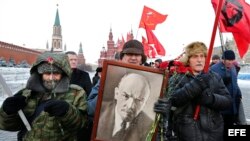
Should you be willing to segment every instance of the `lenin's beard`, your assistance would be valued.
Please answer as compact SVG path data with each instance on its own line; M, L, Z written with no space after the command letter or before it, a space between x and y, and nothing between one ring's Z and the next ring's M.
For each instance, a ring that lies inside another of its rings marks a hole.
M43 84L46 89L50 91L54 89L57 85L59 82L58 80L48 80L50 81L43 80Z

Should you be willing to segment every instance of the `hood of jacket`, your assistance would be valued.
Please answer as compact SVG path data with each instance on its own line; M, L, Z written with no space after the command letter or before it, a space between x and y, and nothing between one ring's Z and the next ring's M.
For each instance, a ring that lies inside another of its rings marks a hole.
M61 80L56 87L55 86L54 92L59 93L65 92L68 90L69 86L70 79L72 71L69 63L67 55L63 53L55 53L47 52L38 56L36 61L32 66L30 71L30 75L31 75L27 82L26 88L33 90L37 92L46 92L46 90L43 86L42 82L42 78L37 69L39 65L43 64L44 63L48 63L56 66L62 70L63 71Z

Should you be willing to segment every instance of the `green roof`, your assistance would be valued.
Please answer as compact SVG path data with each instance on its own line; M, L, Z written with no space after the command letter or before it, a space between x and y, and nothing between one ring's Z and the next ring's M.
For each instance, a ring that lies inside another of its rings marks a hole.
M54 26L60 26L60 22L58 8L57 10L55 20Z

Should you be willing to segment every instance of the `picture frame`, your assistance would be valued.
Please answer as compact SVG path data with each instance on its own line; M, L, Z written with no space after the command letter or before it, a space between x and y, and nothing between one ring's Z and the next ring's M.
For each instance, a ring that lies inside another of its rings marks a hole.
M153 104L157 101L159 97L163 96L163 92L167 85L167 71L162 70L150 67L124 63L120 61L116 60L104 60L103 65L102 75L101 76L100 85L93 126L91 140L96 141L117 141L115 140L124 141L141 140L145 141L147 135L151 129L155 119L156 114L153 110ZM121 132L122 124L117 123L124 123L124 120L127 126L128 127L124 127L126 130L120 138L118 134ZM133 108L137 106L138 110L128 110L130 105ZM148 86L148 88L141 88L145 90L140 91L141 86L144 87ZM128 87L131 87L129 91L125 89ZM137 92L141 94L132 94ZM129 118L121 118L126 116ZM127 76L131 77L126 79ZM124 111L129 111L127 113Z

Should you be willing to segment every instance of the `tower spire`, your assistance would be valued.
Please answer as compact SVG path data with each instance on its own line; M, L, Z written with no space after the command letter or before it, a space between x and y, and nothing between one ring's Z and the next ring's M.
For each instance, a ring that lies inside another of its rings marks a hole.
M59 14L58 5L57 3L57 8L56 13L55 20L53 28L52 43L51 49L52 47L53 49L52 48L51 50L59 52L62 52L63 51L62 44L62 31L60 21Z

